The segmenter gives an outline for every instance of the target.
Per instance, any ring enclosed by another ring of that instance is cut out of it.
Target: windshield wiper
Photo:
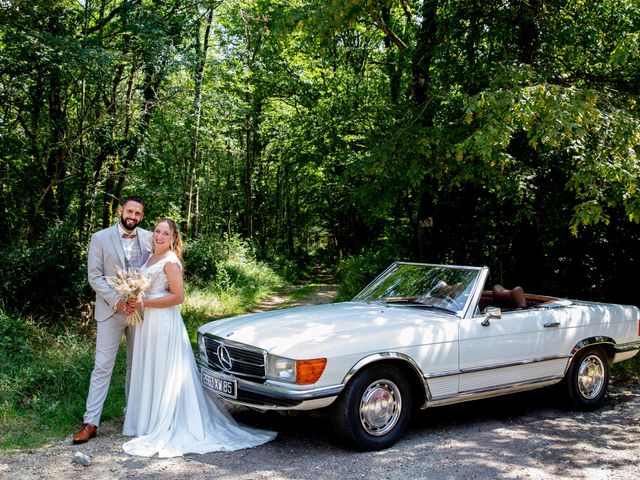
[[[420,302],[407,300],[386,300],[384,303],[388,305],[399,306],[404,305],[404,306],[421,308],[432,309],[444,312],[451,314],[456,315],[457,313],[447,308],[429,304],[425,304]]]
[[[416,304],[415,306],[422,308],[433,309],[455,315],[458,313],[454,311],[446,308],[434,305],[426,304]]]
[[[389,305],[422,305],[421,303],[416,301],[417,300],[405,299],[383,299],[382,302]]]

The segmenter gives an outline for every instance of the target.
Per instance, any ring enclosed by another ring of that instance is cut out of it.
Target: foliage
[[[629,384],[640,384],[640,356],[638,355],[629,360],[612,365],[611,370],[612,382],[614,385]]]
[[[88,284],[86,272],[86,257],[87,247],[80,241],[74,228],[61,222],[55,222],[42,236],[38,242],[32,245],[16,243],[4,248],[0,246],[0,254],[4,260],[0,265],[0,297],[4,299],[4,307],[12,311],[32,312],[42,318],[48,318],[48,323],[54,323],[59,317],[81,318],[88,314],[89,303],[92,297]]]
[[[256,260],[253,252],[248,243],[238,236],[222,239],[218,239],[214,237],[202,237],[188,242],[185,247],[184,256],[187,267],[186,272],[187,281],[191,282],[194,286],[208,287],[220,292],[237,289],[257,290],[261,288],[272,289],[282,281],[271,270],[268,266]]]
[[[40,444],[52,438],[60,438],[69,434],[83,413],[90,374],[93,367],[93,343],[84,337],[92,332],[75,333],[58,328],[53,329],[45,324],[20,316],[11,316],[0,310],[0,394],[0,418],[1,424],[0,445],[3,449],[22,448]],[[115,371],[113,384],[102,417],[107,420],[119,418],[124,403],[122,382],[117,381],[124,378],[124,359],[119,357]]]
[[[367,251],[359,255],[346,258],[339,265],[336,276],[340,286],[336,301],[345,301],[350,300],[391,264],[393,260],[383,255],[377,251]]]
[[[0,34],[0,251],[17,261],[19,302],[41,313],[39,301],[25,298],[26,292],[49,285],[26,277],[31,265],[22,252],[38,254],[39,245],[61,223],[71,232],[59,251],[81,251],[91,233],[114,222],[117,199],[131,193],[147,199],[147,219],[168,215],[178,220],[185,237],[194,242],[192,281],[235,282],[238,273],[217,263],[224,237],[247,240],[256,258],[276,262],[289,278],[319,259],[344,259],[388,245],[391,256],[437,263],[487,263],[498,276],[546,292],[558,286],[571,296],[587,294],[602,298],[622,289],[640,260],[633,248],[640,219],[639,164],[640,10],[638,0],[504,2],[408,0],[301,1],[250,0],[215,2],[197,0],[81,2],[35,0],[2,2]],[[625,273],[615,270],[603,246],[614,244],[627,253]],[[80,284],[56,298],[56,310],[67,311],[73,294],[85,298]],[[1,291],[15,293],[5,282]]]

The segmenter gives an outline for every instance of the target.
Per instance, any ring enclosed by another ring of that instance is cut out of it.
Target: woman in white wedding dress
[[[124,435],[138,436],[123,444],[124,451],[130,455],[169,457],[179,456],[188,453],[204,453],[216,451],[229,451],[257,446],[276,438],[276,433],[238,425],[222,405],[203,392],[188,335],[178,308],[184,297],[180,235],[172,219],[163,219],[156,225],[153,235],[153,254],[143,268],[143,272],[151,279],[151,287],[138,307],[144,308],[144,322],[136,327],[132,363],[131,383],[123,430]]]

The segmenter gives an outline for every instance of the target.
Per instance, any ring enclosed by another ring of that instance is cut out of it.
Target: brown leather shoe
[[[73,437],[73,444],[87,443],[90,439],[95,437],[97,432],[97,427],[91,424],[85,423],[82,427]]]

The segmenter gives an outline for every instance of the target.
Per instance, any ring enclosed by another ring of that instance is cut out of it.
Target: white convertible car
[[[488,268],[405,263],[393,264],[350,302],[308,307],[300,307],[234,317],[205,324],[198,330],[199,364],[202,382],[209,390],[231,402],[262,410],[296,410],[327,409],[336,430],[349,444],[368,451],[389,447],[401,437],[413,408],[427,408],[527,390],[560,383],[570,405],[581,410],[595,409],[603,402],[609,379],[609,365],[633,357],[640,348],[640,312],[637,307],[562,299],[550,296],[527,294],[520,287],[506,289],[498,284],[487,290]]]

